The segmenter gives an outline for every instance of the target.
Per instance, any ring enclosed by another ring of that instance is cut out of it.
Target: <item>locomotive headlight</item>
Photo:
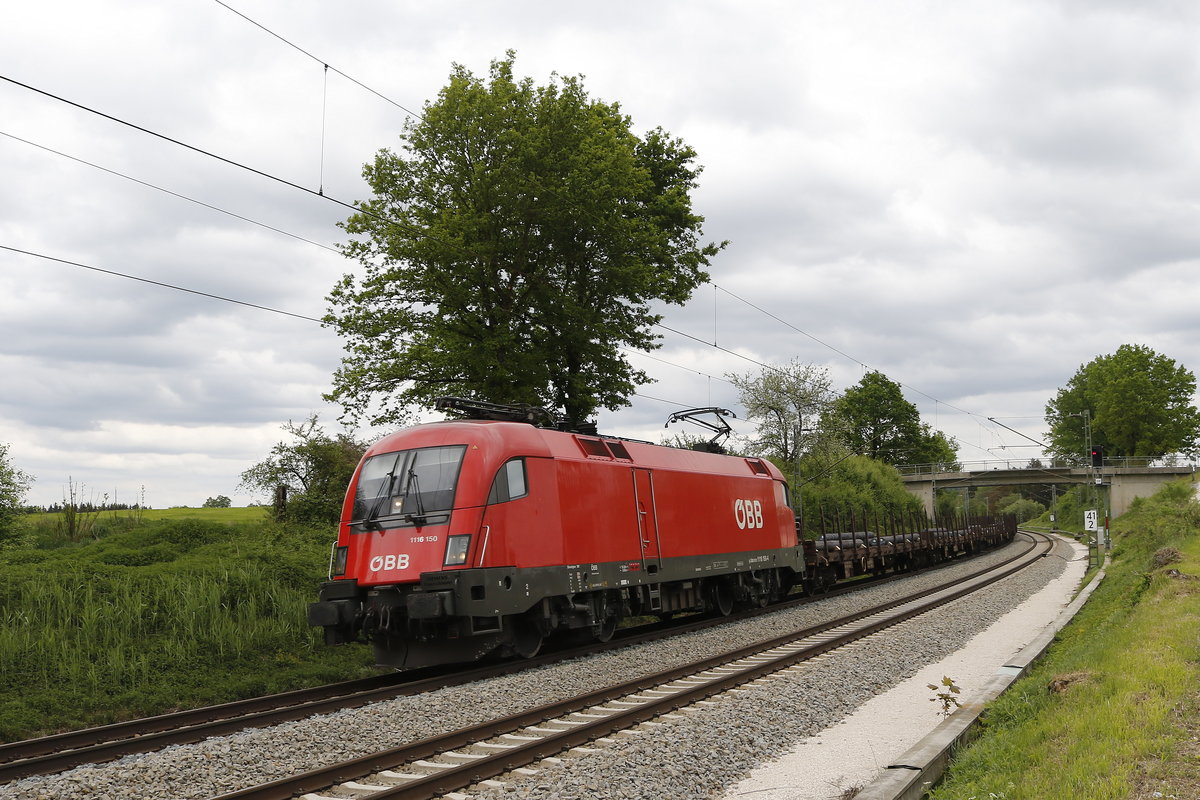
[[[335,548],[330,571],[331,577],[345,575],[348,556],[348,546],[337,546]]]
[[[471,535],[466,534],[464,535],[452,535],[447,538],[447,542],[444,560],[444,566],[458,566],[466,563]]]

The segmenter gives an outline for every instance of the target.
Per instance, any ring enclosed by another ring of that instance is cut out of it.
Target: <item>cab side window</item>
[[[528,492],[524,458],[516,458],[505,463],[498,472],[491,487],[487,502],[491,504],[501,503],[526,496]]]

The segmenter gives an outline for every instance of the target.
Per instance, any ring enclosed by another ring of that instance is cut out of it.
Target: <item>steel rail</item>
[[[501,718],[370,755],[222,795],[212,800],[284,800],[384,771],[553,720],[670,683],[771,650],[788,648],[788,652],[724,677],[705,679],[703,683],[604,717],[500,752],[371,794],[371,800],[427,800],[494,777],[647,720],[853,642],[982,589],[1036,562],[1045,552],[1026,559],[1040,544],[1031,538],[1030,546],[1002,564],[969,574],[948,585],[962,588],[936,587],[835,620],[744,646],[723,654]],[[797,649],[795,642],[850,627],[836,636]],[[904,609],[890,617],[869,621],[900,607]],[[1054,541],[1039,534],[1049,553]]]
[[[190,726],[283,705],[290,705],[337,696],[346,696],[384,686],[396,684],[396,675],[377,675],[371,677],[235,701],[106,725],[60,733],[32,739],[0,744],[0,762],[12,761],[66,749],[88,746],[101,741],[123,738],[145,733]]]

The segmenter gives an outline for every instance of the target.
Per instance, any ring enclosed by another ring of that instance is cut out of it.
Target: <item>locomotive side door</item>
[[[643,567],[649,574],[658,573],[660,555],[658,530],[653,488],[653,476],[651,470],[634,468],[633,473],[635,506]]]

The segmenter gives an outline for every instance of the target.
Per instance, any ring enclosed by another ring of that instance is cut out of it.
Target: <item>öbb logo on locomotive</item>
[[[734,505],[735,520],[739,529],[760,528],[764,527],[764,521],[761,501],[755,500],[738,499]]]
[[[388,570],[403,570],[408,568],[410,564],[410,556],[406,553],[378,555],[371,558],[369,565],[370,572],[378,572]]]

